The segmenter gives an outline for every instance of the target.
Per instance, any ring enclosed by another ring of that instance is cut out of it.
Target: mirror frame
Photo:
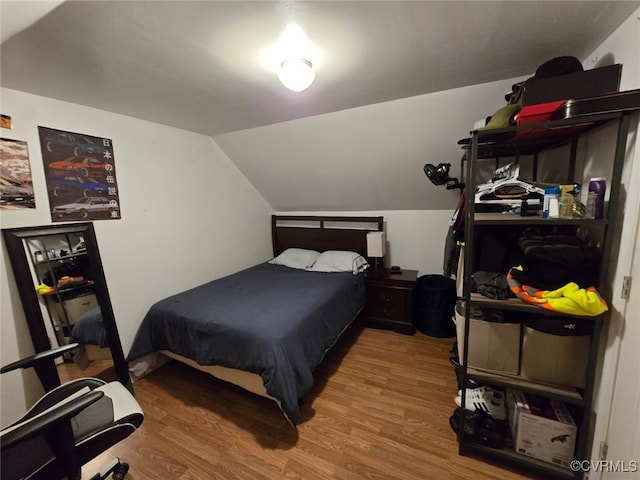
[[[29,238],[62,234],[79,233],[83,235],[97,302],[100,307],[106,335],[108,340],[117,379],[133,394],[133,389],[122,347],[104,273],[93,223],[88,221],[78,223],[2,229],[3,235],[16,282],[34,348],[36,353],[48,350],[52,348],[47,332],[31,272],[30,261],[27,257],[23,242]],[[53,358],[35,370],[46,391],[59,385],[60,381]]]

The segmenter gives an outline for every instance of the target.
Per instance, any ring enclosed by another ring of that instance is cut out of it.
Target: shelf
[[[43,297],[53,296],[58,294],[62,294],[85,288],[90,287],[94,285],[93,281],[90,280],[85,283],[81,285],[77,285],[67,288],[59,289],[55,289],[49,293],[41,294],[42,298]]]
[[[550,463],[519,454],[510,448],[500,449],[495,449],[478,444],[469,442],[463,442],[460,446],[461,453],[465,455],[472,454],[480,454],[486,457],[491,457],[507,464],[533,470],[544,474],[544,478],[573,479],[579,478],[581,474],[578,472],[573,472],[569,469],[556,466]]]
[[[483,211],[474,205],[475,197],[473,190],[466,189],[467,210],[465,218],[464,293],[468,304],[465,312],[463,346],[468,352],[471,306],[522,313],[513,316],[525,323],[527,316],[568,319],[578,327],[592,327],[586,369],[585,388],[563,387],[542,383],[516,375],[483,370],[463,364],[459,381],[464,387],[468,379],[502,388],[512,388],[566,403],[578,426],[574,454],[577,459],[589,458],[592,446],[593,386],[596,382],[599,339],[602,324],[608,317],[608,313],[596,316],[575,316],[552,311],[516,298],[501,300],[492,299],[469,291],[473,284],[472,273],[476,251],[474,237],[486,231],[498,239],[504,231],[504,225],[517,226],[514,233],[530,225],[545,231],[543,225],[565,227],[570,231],[585,230],[593,244],[601,248],[601,271],[598,284],[602,286],[609,285],[606,268],[614,247],[612,232],[616,231],[617,217],[612,214],[619,210],[620,187],[630,123],[630,112],[614,112],[581,116],[579,118],[489,130],[472,130],[469,137],[458,142],[465,151],[464,160],[465,183],[475,185],[489,165],[479,163],[491,159],[498,165],[502,159],[533,155],[531,167],[534,180],[546,169],[553,168],[546,162],[538,162],[538,154],[563,147],[560,153],[566,157],[566,172],[558,172],[566,183],[572,183],[576,174],[580,180],[588,172],[577,172],[579,155],[585,155],[579,148],[582,136],[607,125],[617,125],[615,136],[610,142],[616,149],[607,165],[608,198],[607,219],[579,218],[544,219],[540,216],[527,216]],[[540,478],[554,478],[577,479],[584,477],[583,472],[573,472],[569,469],[517,453],[512,447],[499,450],[469,442],[462,433],[460,437],[460,453],[488,457],[516,467],[539,472]],[[492,258],[490,253],[485,262],[490,266]],[[505,241],[512,241],[512,237],[505,237]],[[478,224],[484,228],[475,229]]]
[[[483,383],[487,383],[507,387],[513,387],[524,390],[531,393],[550,397],[580,406],[585,406],[584,398],[576,388],[554,386],[537,382],[513,375],[494,373],[470,367],[467,367],[467,376],[475,379]]]
[[[481,213],[475,213],[474,218],[474,223],[485,225],[505,224],[514,225],[576,225],[603,226],[608,223],[606,219],[574,218],[543,218],[540,216],[522,216],[514,214],[509,214],[498,212],[485,212]]]
[[[86,255],[86,249],[85,251],[81,251],[71,254],[63,256],[55,257],[51,257],[47,259],[41,261],[35,262],[34,263],[35,266],[46,265],[52,262],[60,260],[73,259],[76,257]]]
[[[518,155],[533,155],[545,150],[558,148],[569,143],[578,136],[614,119],[620,118],[622,113],[612,113],[588,115],[574,119],[560,120],[528,125],[485,130],[473,130],[470,135],[477,135],[478,143],[477,160],[486,159],[494,159],[498,157],[510,157]],[[471,142],[471,137],[458,141],[463,149],[468,149]]]
[[[555,317],[561,317],[591,321],[596,319],[600,316],[583,316],[571,315],[560,312],[553,311],[531,304],[525,302],[515,297],[504,300],[493,299],[478,293],[471,293],[470,299],[472,304],[480,307],[503,310],[520,311],[539,315]]]

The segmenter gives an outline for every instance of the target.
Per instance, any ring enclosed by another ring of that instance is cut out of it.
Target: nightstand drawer
[[[412,335],[415,331],[413,324],[413,297],[418,272],[414,270],[404,270],[399,273],[391,273],[389,269],[381,269],[365,273],[366,294],[365,313],[366,323],[369,327],[389,329],[402,333]]]
[[[407,315],[407,290],[398,290],[387,288],[372,286],[368,287],[367,304],[367,315],[385,318],[405,318]]]

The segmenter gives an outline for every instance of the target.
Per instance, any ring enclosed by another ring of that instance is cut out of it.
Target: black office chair
[[[143,420],[143,412],[132,394],[119,382],[108,383],[96,378],[83,378],[65,383],[48,392],[20,419],[0,432],[1,458],[1,476],[3,480],[58,480],[62,479],[81,480],[81,466],[133,433]],[[28,368],[39,362],[49,361],[78,346],[78,344],[71,344],[38,354],[3,367],[0,374],[21,368]],[[114,480],[123,480],[129,468],[127,464],[115,459],[99,473],[93,476],[90,480],[103,480],[112,474]]]

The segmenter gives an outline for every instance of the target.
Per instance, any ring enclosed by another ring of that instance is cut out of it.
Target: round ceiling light
[[[315,78],[315,73],[312,64],[309,60],[302,58],[294,58],[283,61],[281,64],[278,76],[283,85],[287,88],[295,92],[299,92],[304,90],[309,87]]]

